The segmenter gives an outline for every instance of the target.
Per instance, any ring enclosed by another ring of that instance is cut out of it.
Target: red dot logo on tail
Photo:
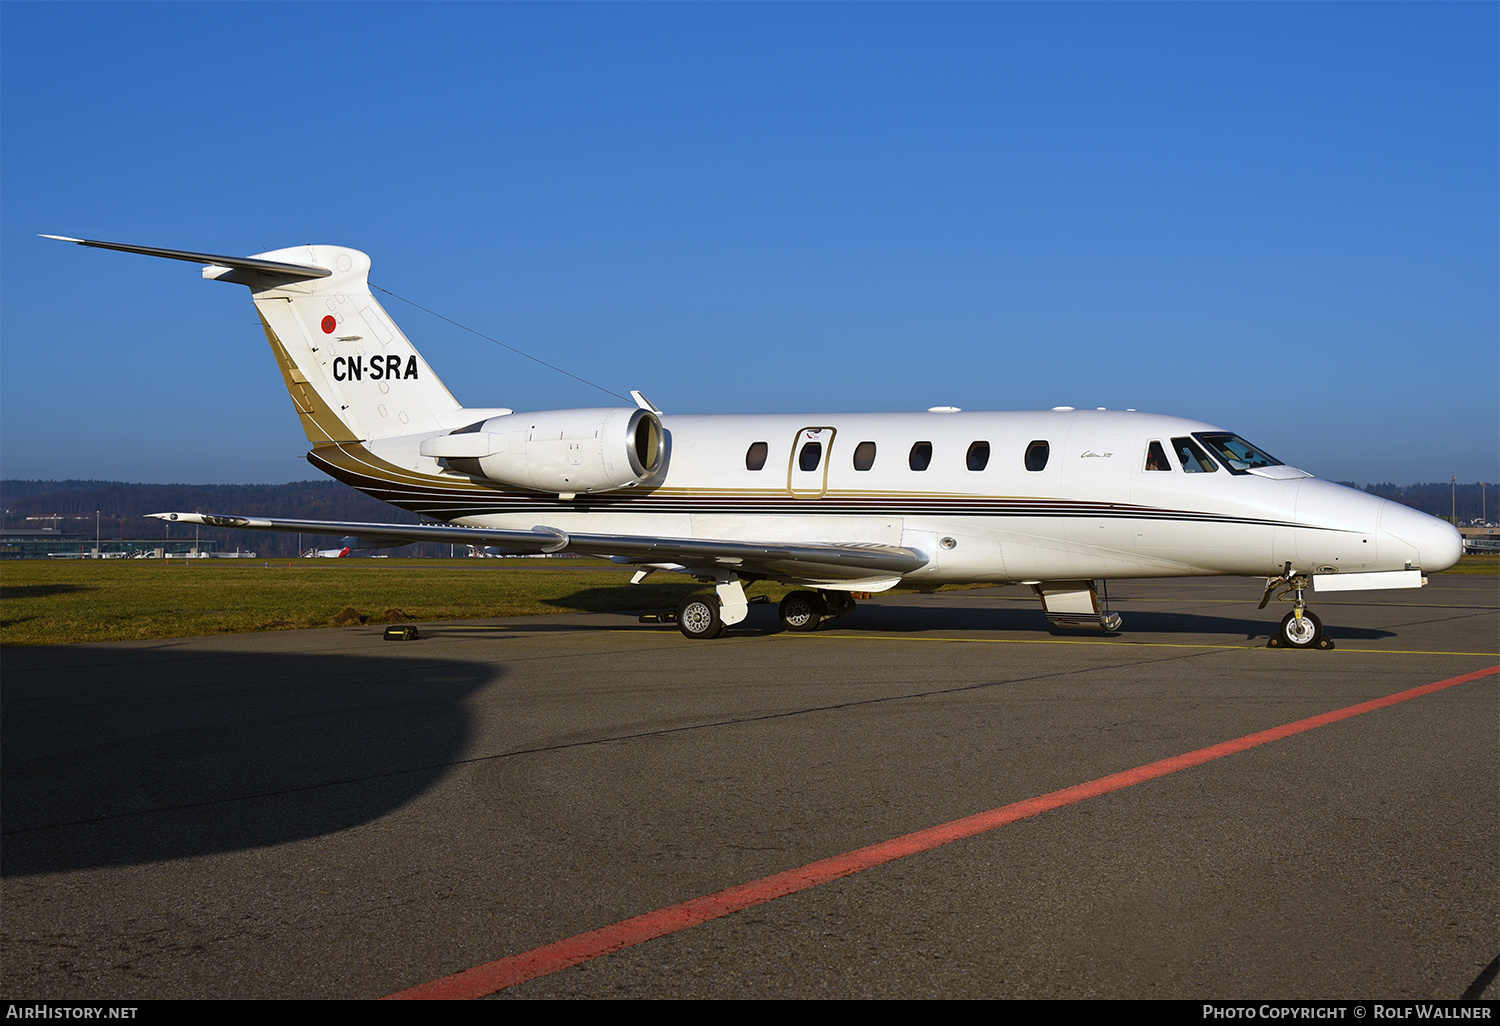
[[[336,319],[331,315],[326,315],[321,322],[321,327],[324,333],[331,334],[336,329]]]

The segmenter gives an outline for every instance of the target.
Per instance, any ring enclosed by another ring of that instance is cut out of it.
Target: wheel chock
[[[1331,650],[1336,647],[1333,641],[1326,638],[1321,638],[1312,647],[1321,650]],[[1270,648],[1285,647],[1291,647],[1284,644],[1280,638],[1276,636],[1272,636],[1268,641],[1266,647]]]
[[[384,640],[391,641],[411,641],[420,639],[419,632],[415,626],[408,625],[386,626],[383,636]]]

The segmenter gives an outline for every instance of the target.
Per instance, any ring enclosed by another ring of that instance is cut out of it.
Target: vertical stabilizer
[[[370,261],[367,255],[354,249],[325,246],[304,246],[261,254],[255,260],[306,265],[330,270],[326,277],[294,279],[278,271],[210,265],[203,276],[248,285],[282,375],[310,440],[316,445],[340,441],[369,440],[441,430],[445,419],[461,406],[372,295],[367,282]]]
[[[370,258],[358,250],[328,246],[300,246],[243,258],[59,236],[44,236],[85,246],[205,264],[203,277],[248,286],[278,365],[308,437],[314,446],[435,432],[451,426],[444,422],[461,407],[369,291]]]

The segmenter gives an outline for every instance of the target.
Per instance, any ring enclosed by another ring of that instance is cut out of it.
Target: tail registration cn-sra
[[[920,413],[666,416],[637,391],[632,406],[528,412],[462,406],[370,293],[368,256],[348,248],[309,245],[240,258],[64,237],[81,245],[205,264],[203,277],[249,287],[275,361],[312,447],[306,458],[322,472],[433,522],[416,525],[324,522],[193,513],[153,513],[158,518],[216,526],[337,535],[351,548],[391,547],[417,541],[449,542],[519,553],[583,552],[638,566],[637,581],[656,569],[683,573],[714,586],[680,605],[676,622],[689,638],[714,638],[748,614],[744,584],[770,579],[798,587],[780,605],[784,627],[805,632],[854,610],[854,593],[958,583],[1021,583],[1034,589],[1053,627],[1115,630],[1121,619],[1102,602],[1100,583],[1112,579],[1234,575],[1267,579],[1261,607],[1276,593],[1293,602],[1271,643],[1300,648],[1330,646],[1317,616],[1306,608],[1306,591],[1410,588],[1457,562],[1463,545],[1453,526],[1402,505],[1321,480],[1280,462],[1232,432],[1190,419],[1130,411],[963,412],[946,407]]]

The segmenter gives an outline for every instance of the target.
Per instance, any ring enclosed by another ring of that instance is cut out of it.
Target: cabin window
[[[798,458],[798,464],[801,471],[808,472],[817,470],[821,462],[823,449],[821,441],[810,441],[803,445]]]
[[[986,468],[990,455],[990,444],[986,441],[975,441],[969,447],[966,454],[966,465],[968,470],[976,472],[982,471]]]
[[[1039,472],[1045,469],[1050,455],[1050,444],[1045,440],[1034,440],[1028,446],[1025,453],[1025,466],[1028,471]]]
[[[1149,471],[1161,471],[1170,472],[1172,468],[1162,445],[1160,441],[1153,440],[1149,443],[1144,470]]]
[[[855,448],[853,456],[853,466],[856,471],[868,471],[872,468],[876,454],[876,444],[872,441],[863,441]]]
[[[759,471],[764,468],[768,455],[768,444],[762,441],[752,443],[747,451],[745,459],[746,469],[750,471]]]
[[[932,443],[928,441],[919,441],[912,446],[909,456],[909,466],[912,471],[925,471],[930,464],[932,456]]]
[[[1186,473],[1207,473],[1214,472],[1218,469],[1216,465],[1191,438],[1181,437],[1172,439],[1172,443],[1178,459]]]

